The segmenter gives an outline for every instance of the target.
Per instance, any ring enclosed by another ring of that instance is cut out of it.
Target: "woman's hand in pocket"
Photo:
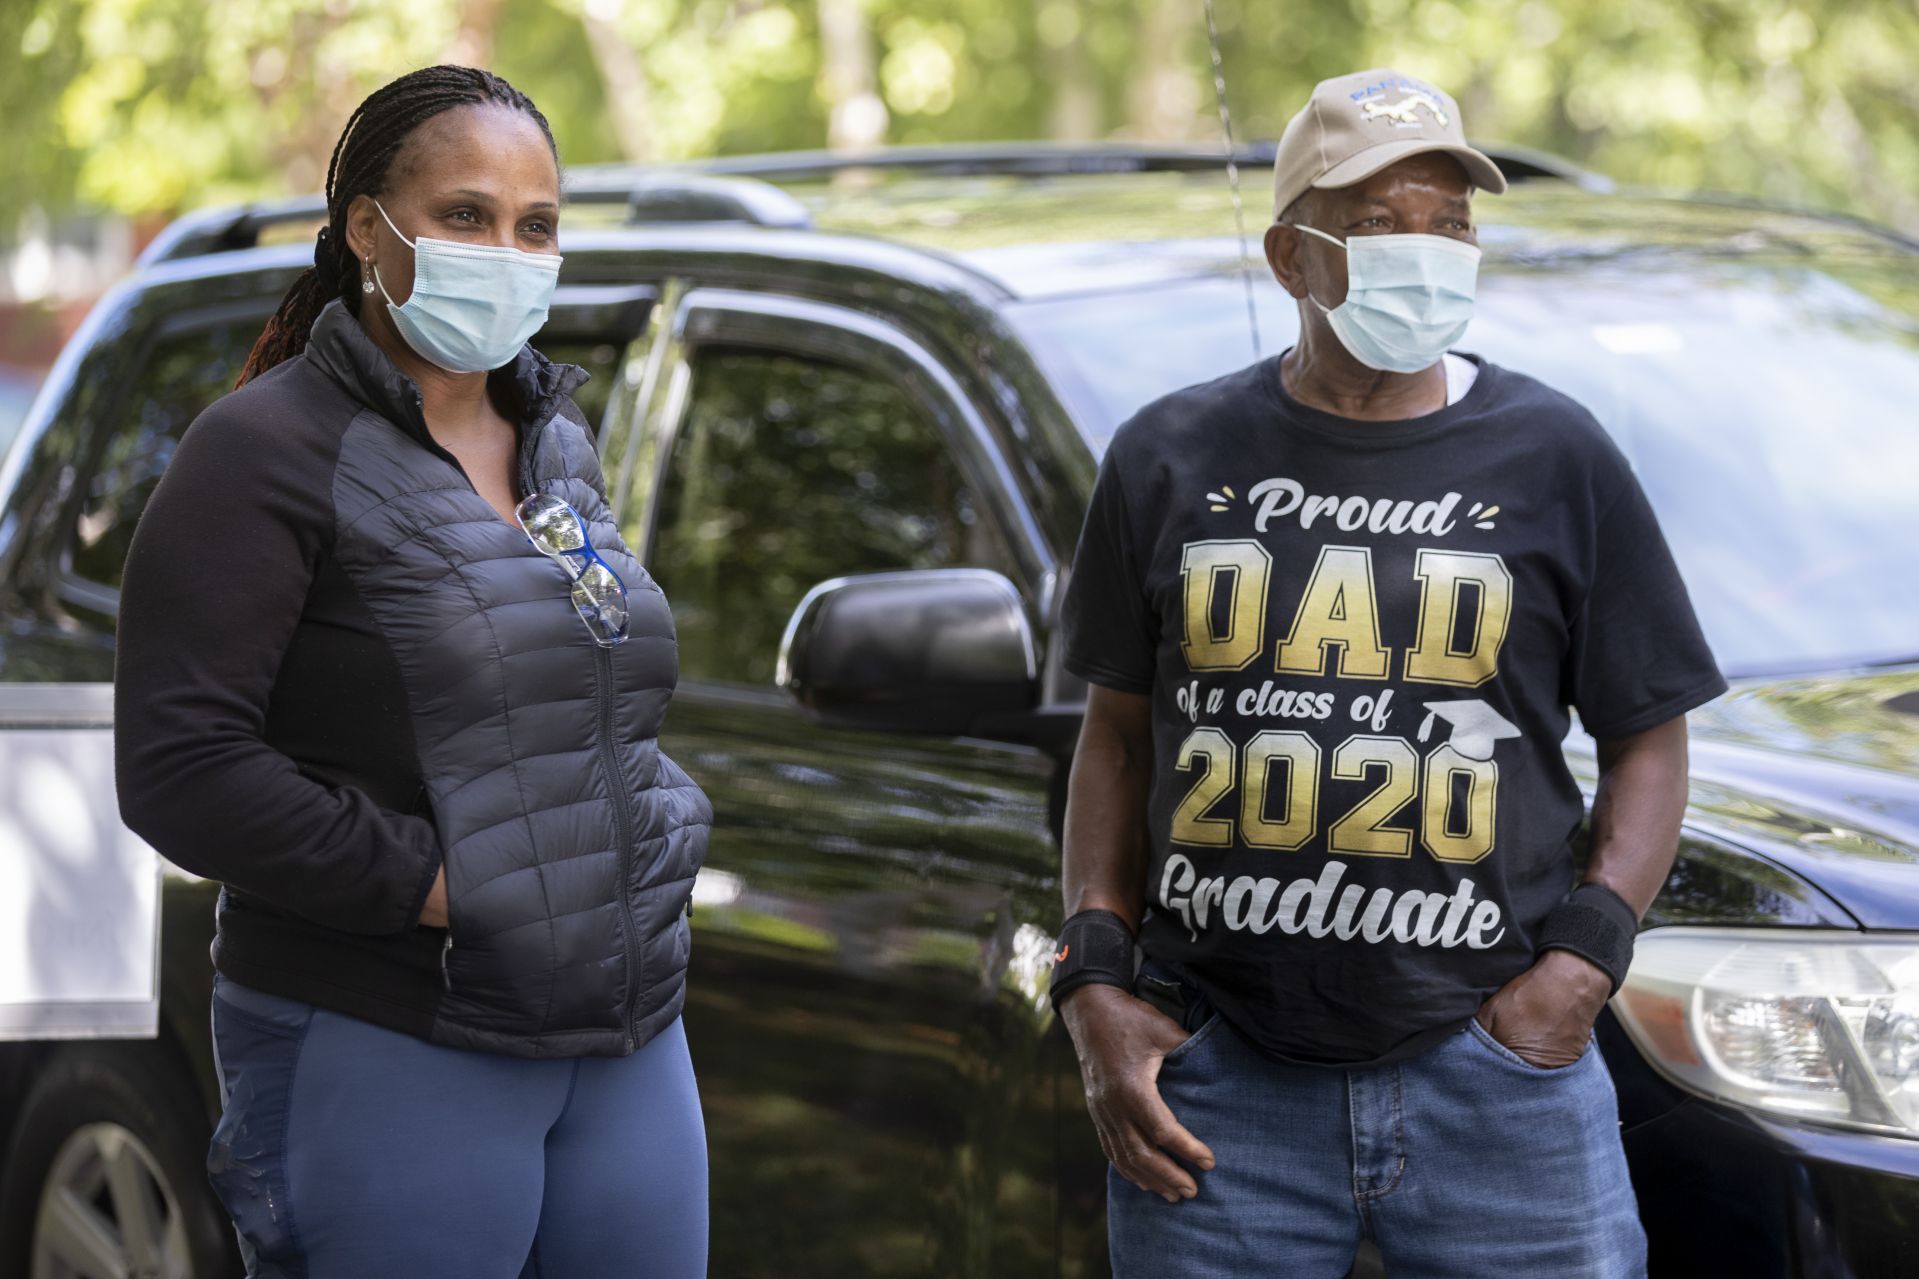
[[[435,879],[430,889],[418,922],[421,926],[444,927],[448,924],[445,870],[443,865],[437,870]]]

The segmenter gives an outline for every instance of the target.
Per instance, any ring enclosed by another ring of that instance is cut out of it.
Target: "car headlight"
[[[1678,1084],[1698,1093],[1773,1115],[1919,1138],[1919,936],[1798,929],[1723,929],[1660,927],[1639,934],[1628,978],[1612,1005],[1642,1054]]]

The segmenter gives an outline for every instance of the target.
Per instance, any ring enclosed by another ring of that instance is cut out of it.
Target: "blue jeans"
[[[1475,1023],[1414,1058],[1393,1065],[1351,1070],[1281,1064],[1261,1054],[1218,1015],[1189,984],[1180,983],[1192,1035],[1164,1058],[1157,1084],[1172,1112],[1216,1155],[1215,1169],[1194,1173],[1198,1196],[1172,1205],[1109,1170],[1109,1236],[1115,1279],[1238,1279],[1242,1276],[1337,1279],[1347,1273],[1362,1235],[1375,1239],[1390,1279],[1635,1279],[1646,1274],[1646,1245],[1619,1135],[1615,1091],[1595,1039],[1575,1063],[1559,1069],[1533,1066],[1493,1039]],[[1176,981],[1171,971],[1148,959],[1143,974]]]
[[[526,1059],[446,1047],[295,1000],[261,992],[216,975],[211,1022],[224,1109],[206,1156],[209,1180],[234,1222],[250,1279],[329,1279],[385,1275],[422,1279],[537,1279],[640,1275],[687,1279],[704,1275],[707,1251],[707,1168],[704,1130],[684,1032],[679,1020],[627,1058]]]

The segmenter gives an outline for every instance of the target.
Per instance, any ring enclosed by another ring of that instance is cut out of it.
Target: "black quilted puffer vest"
[[[427,431],[417,391],[336,300],[315,321],[306,357],[366,408],[347,425],[333,477],[334,559],[354,582],[386,637],[404,681],[430,810],[442,840],[450,918],[442,961],[445,990],[428,1036],[432,1042],[528,1057],[628,1054],[673,1021],[682,1006],[690,937],[686,910],[713,816],[706,794],[659,747],[657,739],[677,678],[676,634],[666,598],[622,540],[606,501],[595,445],[569,395],[587,374],[523,348],[511,373],[524,407],[517,472],[521,491],[555,493],[581,513],[594,548],[624,580],[631,612],[627,639],[611,649],[594,644],[570,599],[568,574],[480,497],[455,459]]]

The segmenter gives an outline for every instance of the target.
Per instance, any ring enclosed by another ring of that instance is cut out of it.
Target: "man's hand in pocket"
[[[1205,1170],[1215,1166],[1212,1151],[1180,1124],[1159,1094],[1156,1081],[1162,1059],[1190,1036],[1179,1024],[1146,1002],[1110,984],[1090,984],[1072,991],[1059,1008],[1078,1053],[1088,1107],[1107,1157],[1127,1180],[1172,1202],[1197,1195],[1197,1183],[1173,1156]]]
[[[1595,1020],[1610,994],[1611,980],[1597,965],[1570,951],[1555,948],[1544,951],[1530,968],[1519,974],[1485,1001],[1476,1012],[1476,1019],[1490,1035],[1523,1059],[1542,1068],[1558,1068],[1572,1064],[1583,1055]]]

